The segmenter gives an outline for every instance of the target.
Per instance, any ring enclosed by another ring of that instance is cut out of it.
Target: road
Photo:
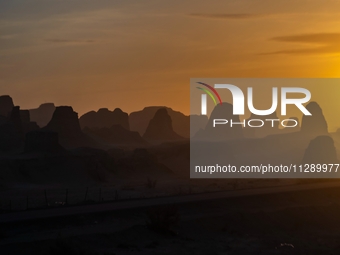
[[[108,203],[88,205],[77,206],[56,208],[15,212],[3,214],[0,215],[0,223],[10,223],[58,217],[86,214],[98,213],[148,207],[164,205],[178,204],[211,200],[216,200],[226,198],[230,198],[254,196],[269,194],[275,194],[291,192],[331,188],[340,187],[340,183],[330,183],[320,183],[297,185],[273,187],[253,189],[242,190],[224,191],[207,193],[165,197],[160,197],[136,200],[117,201]]]

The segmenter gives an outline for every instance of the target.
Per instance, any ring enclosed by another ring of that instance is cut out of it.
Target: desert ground
[[[324,187],[311,190],[301,190],[278,193],[251,195],[172,204],[159,206],[151,206],[101,213],[82,214],[46,219],[8,223],[1,223],[1,248],[4,254],[336,254],[340,253],[339,239],[340,187],[325,184]]]

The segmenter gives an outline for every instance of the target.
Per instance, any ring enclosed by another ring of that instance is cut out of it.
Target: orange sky
[[[251,0],[209,1],[193,0],[151,1],[73,0],[69,1],[51,0],[0,0],[0,94],[9,94],[21,108],[36,108],[40,103],[53,102],[57,105],[71,105],[80,114],[103,107],[111,109],[118,107],[127,112],[141,109],[149,105],[165,105],[189,114],[189,90],[190,78],[197,77],[340,77],[340,1],[328,0],[275,0],[257,1]]]

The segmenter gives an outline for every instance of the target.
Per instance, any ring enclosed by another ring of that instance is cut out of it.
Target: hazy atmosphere
[[[0,89],[3,94],[10,94],[22,109],[36,108],[40,103],[53,102],[57,105],[72,105],[79,114],[103,107],[114,108],[119,107],[128,112],[141,109],[146,105],[165,105],[189,114],[189,79],[196,77],[338,77],[340,73],[340,23],[339,18],[340,2],[331,0],[274,1],[216,1],[149,1],[73,0],[69,1],[19,0],[0,0]]]
[[[340,99],[340,1],[332,0],[123,0],[0,0],[0,255],[8,255],[222,255],[335,255],[340,254]]]

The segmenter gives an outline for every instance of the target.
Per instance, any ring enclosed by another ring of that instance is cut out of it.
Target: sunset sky
[[[189,114],[189,90],[190,78],[199,77],[340,77],[340,1],[330,0],[267,0],[263,1],[245,0],[214,1],[188,0],[173,0],[169,1],[149,0],[142,1],[86,0],[0,0],[0,95],[8,94],[12,96],[16,105],[20,105],[22,109],[38,107],[41,103],[53,102],[57,105],[71,105],[80,115],[88,111],[105,107],[111,109],[118,107],[127,112],[138,110],[150,105],[165,105]]]

